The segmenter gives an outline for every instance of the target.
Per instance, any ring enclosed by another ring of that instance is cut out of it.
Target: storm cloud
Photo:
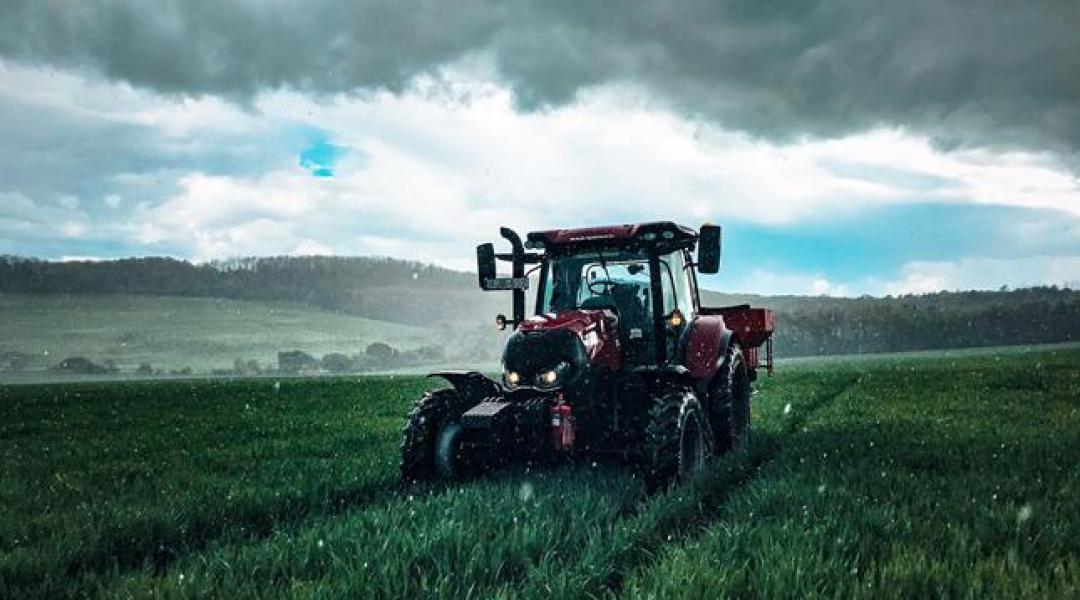
[[[401,92],[417,75],[430,74],[467,56],[485,57],[513,91],[519,109],[534,110],[571,103],[582,90],[606,84],[638,86],[652,99],[690,116],[776,141],[840,136],[881,126],[906,128],[934,140],[939,147],[990,146],[1052,151],[1074,163],[1080,144],[1080,3],[1073,0],[871,2],[839,0],[794,3],[765,0],[618,3],[461,0],[457,2],[306,0],[208,2],[9,0],[0,9],[0,57],[64,69],[82,69],[167,94],[221,96],[244,103],[262,92],[285,88],[318,95],[383,90]]]

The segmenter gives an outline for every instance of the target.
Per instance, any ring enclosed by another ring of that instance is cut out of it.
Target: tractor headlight
[[[516,388],[520,384],[521,378],[520,374],[514,371],[507,371],[504,376],[505,382],[508,388]]]
[[[553,367],[540,373],[537,377],[536,383],[539,388],[553,388],[559,385],[569,367],[568,363],[564,361],[559,363]]]

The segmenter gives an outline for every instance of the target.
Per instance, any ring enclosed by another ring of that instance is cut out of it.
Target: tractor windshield
[[[587,251],[577,254],[557,256],[549,261],[539,309],[541,313],[552,313],[578,309],[610,309],[616,311],[624,322],[638,325],[647,331],[651,313],[650,274],[648,254],[645,250],[616,249]]]

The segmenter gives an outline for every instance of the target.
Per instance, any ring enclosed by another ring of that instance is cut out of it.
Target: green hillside
[[[435,338],[453,341],[446,353],[468,358],[468,363],[496,361],[500,348],[490,326],[496,313],[510,311],[510,295],[479,291],[475,275],[409,261],[371,257],[277,257],[237,259],[223,263],[195,264],[168,258],[138,258],[98,262],[56,262],[0,256],[0,293],[93,295],[131,294],[289,303],[321,314],[348,315],[364,319],[437,331]],[[1050,287],[1011,290],[946,292],[886,297],[768,296],[703,292],[705,305],[721,306],[745,303],[775,309],[778,319],[774,348],[780,357],[909,351],[967,347],[1080,342],[1080,291]],[[45,325],[54,329],[74,317],[60,314],[57,320],[45,318]],[[251,323],[254,329],[277,329],[275,324]],[[360,325],[347,325],[344,331],[355,331]],[[106,318],[107,322],[122,323],[122,319]]]
[[[169,371],[191,368],[195,374],[231,368],[235,359],[254,360],[264,365],[275,365],[278,351],[300,350],[318,357],[334,352],[350,355],[363,352],[370,343],[385,342],[403,351],[433,343],[431,331],[421,328],[363,318],[294,303],[245,301],[210,298],[130,295],[0,294],[0,353],[24,353],[31,356],[27,371],[40,371],[69,356],[83,356],[99,364],[111,359],[124,371],[134,370],[141,362],[149,362],[156,370]]]

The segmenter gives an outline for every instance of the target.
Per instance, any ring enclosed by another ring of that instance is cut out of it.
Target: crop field
[[[440,597],[444,598],[625,597],[1075,597],[1080,594],[1080,348],[796,362],[761,382],[753,404],[754,437],[746,453],[718,458],[696,481],[650,496],[629,467],[586,461],[543,470],[510,468],[458,485],[400,486],[396,475],[399,429],[414,398],[439,382],[413,377],[68,384],[0,387],[0,597]]]

